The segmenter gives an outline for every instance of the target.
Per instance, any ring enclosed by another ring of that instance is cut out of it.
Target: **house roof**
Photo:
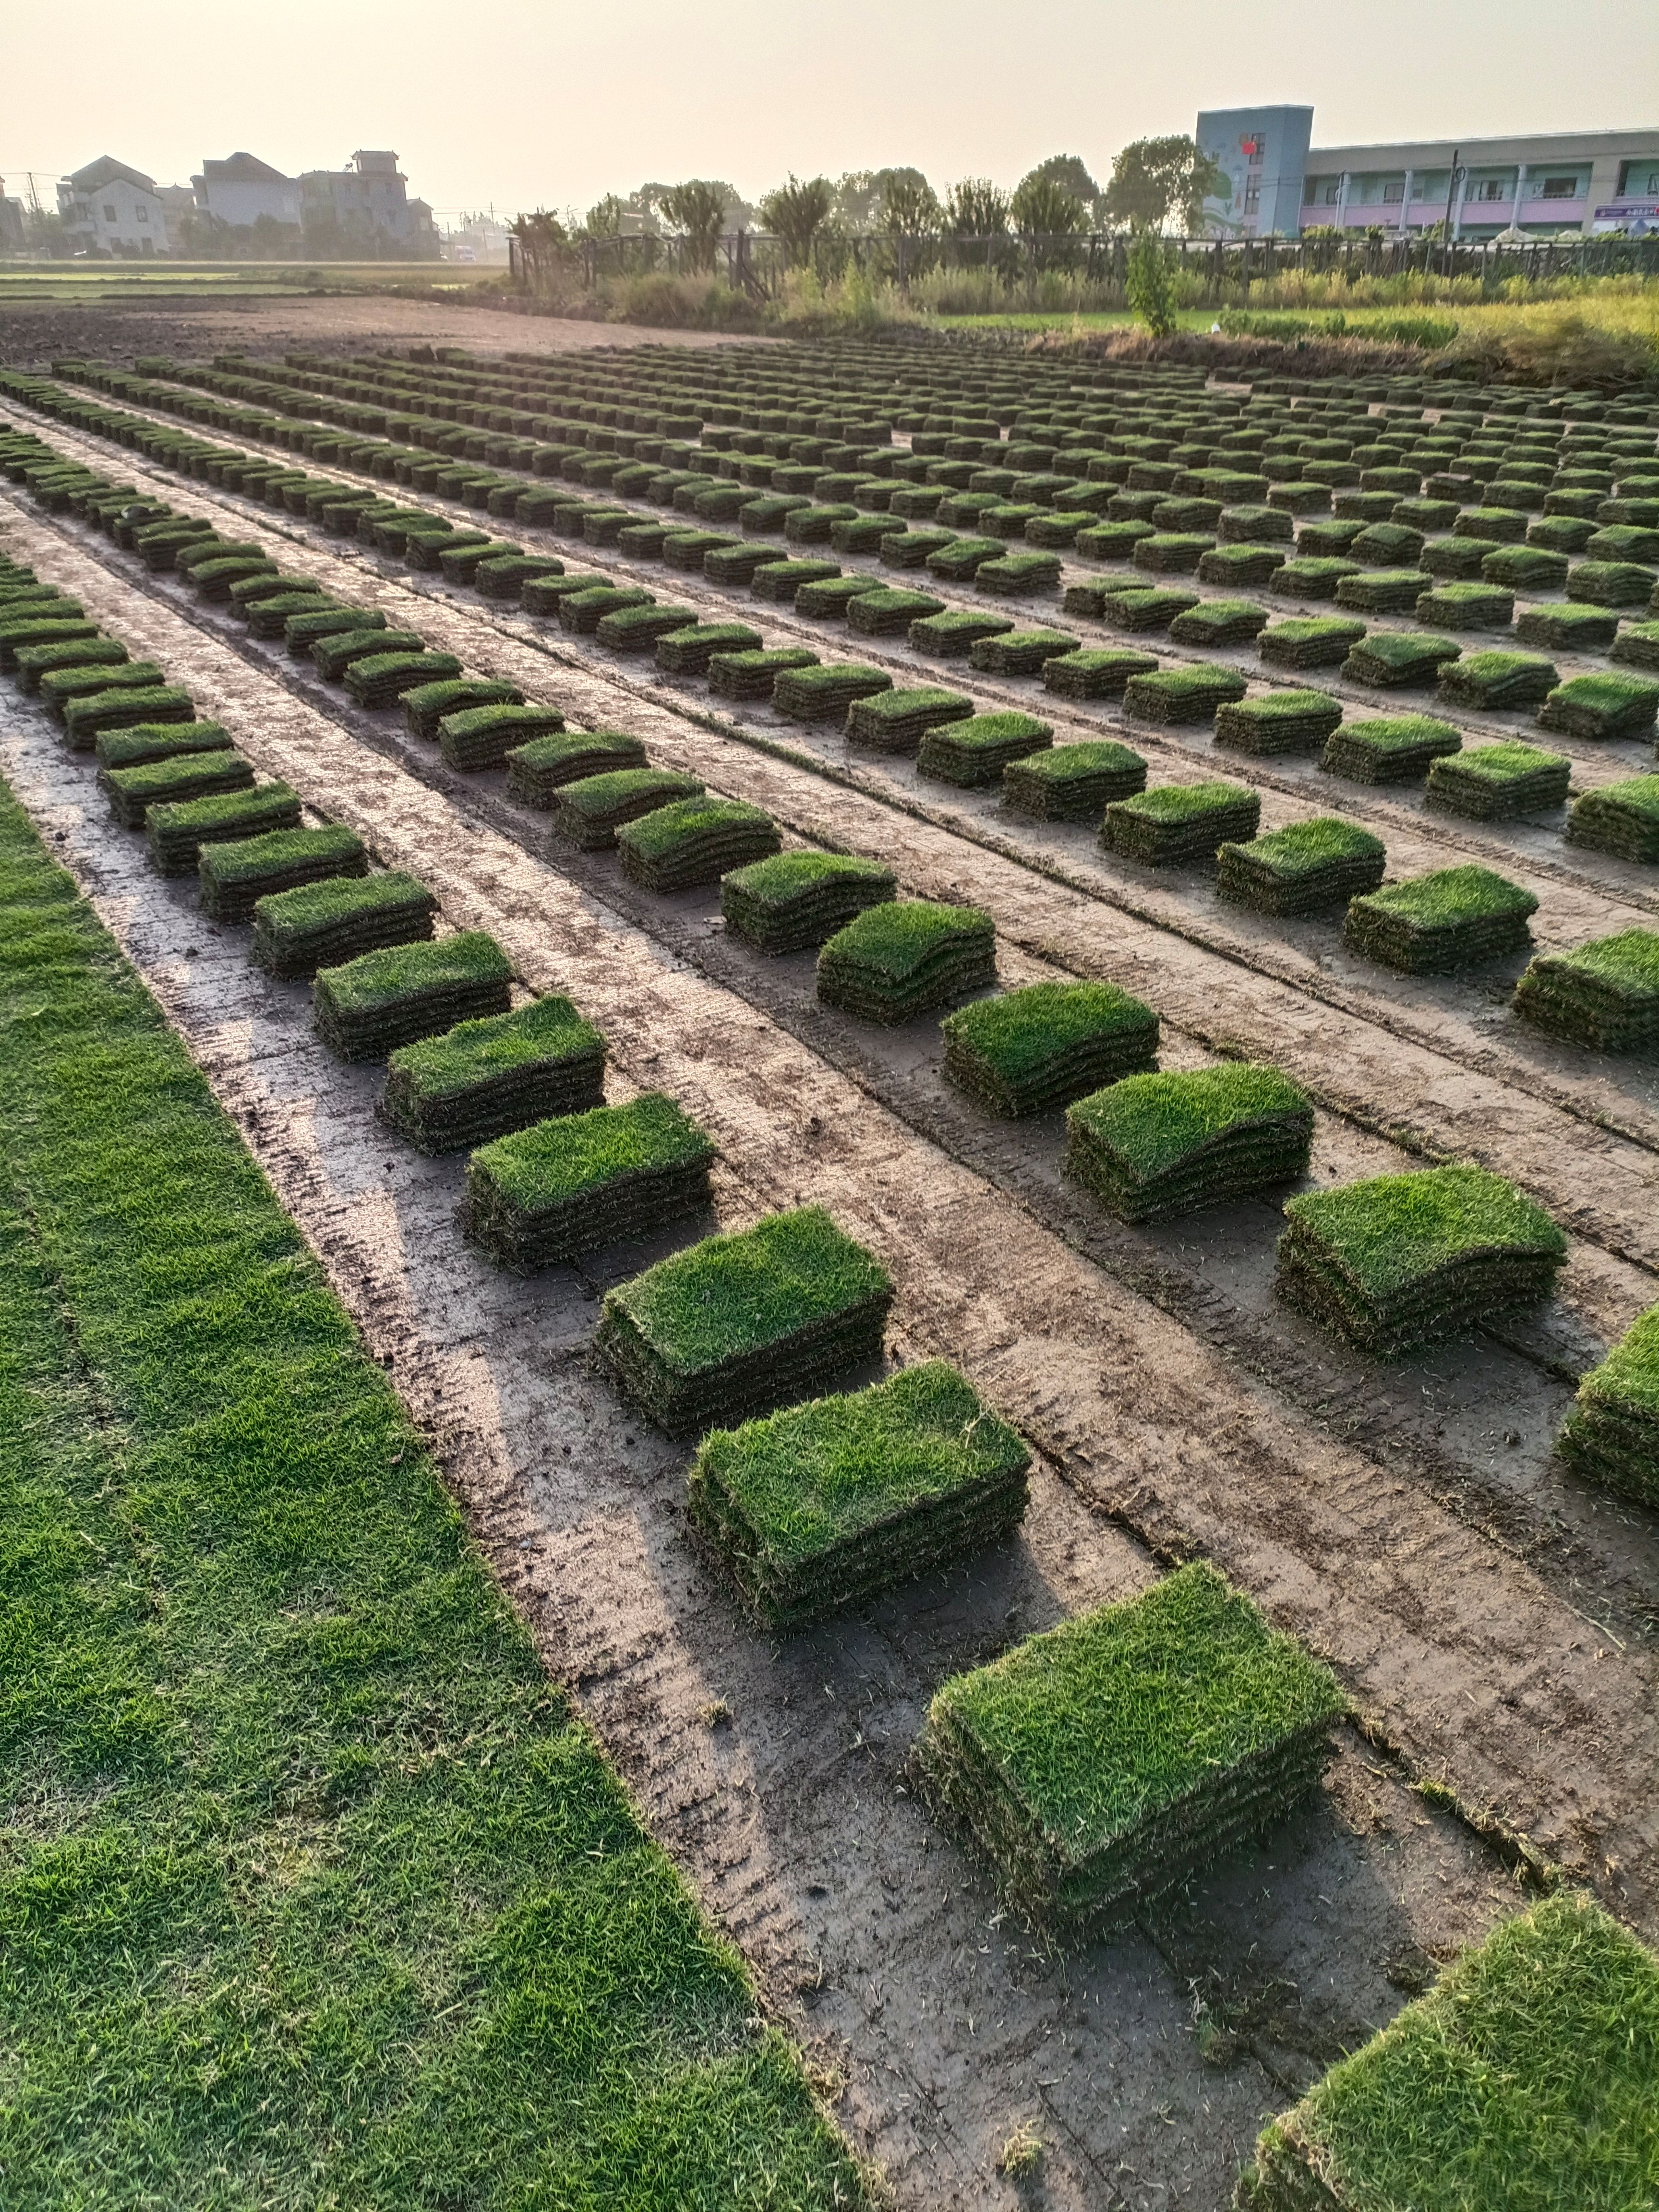
[[[140,190],[153,192],[155,185],[150,176],[106,154],[70,174],[68,181],[77,191],[90,192],[115,181],[125,181]]]
[[[292,179],[246,151],[239,151],[222,160],[204,159],[202,169],[203,181],[230,183],[291,183]]]

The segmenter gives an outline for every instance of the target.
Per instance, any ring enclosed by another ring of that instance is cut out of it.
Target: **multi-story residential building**
[[[301,177],[301,219],[310,237],[337,243],[340,250],[373,252],[387,244],[418,258],[438,258],[438,233],[428,203],[407,198],[405,177],[398,170],[396,152],[360,149],[352,155],[349,167],[338,172],[320,170],[303,173]]]
[[[167,202],[151,177],[106,155],[58,182],[58,205],[66,234],[74,250],[127,254],[165,254],[169,249]]]
[[[1314,110],[1310,106],[1278,106],[1206,112],[1198,115],[1195,135],[1198,146],[1229,177],[1231,198],[1206,200],[1206,219],[1210,228],[1227,234],[1245,236],[1293,234],[1298,228]]]
[[[301,220],[301,191],[300,179],[288,176],[246,152],[241,150],[224,159],[204,159],[201,173],[191,179],[197,210],[217,224],[251,230],[263,218],[284,226],[298,226]]]

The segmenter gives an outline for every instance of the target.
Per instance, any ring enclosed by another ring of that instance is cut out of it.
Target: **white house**
[[[59,181],[58,192],[59,211],[72,246],[77,250],[126,254],[159,254],[169,251],[167,204],[151,177],[106,155]]]
[[[243,150],[222,160],[204,158],[202,173],[191,179],[197,210],[216,222],[235,228],[252,228],[263,216],[282,224],[298,226],[301,220],[301,192],[299,179],[289,177]]]

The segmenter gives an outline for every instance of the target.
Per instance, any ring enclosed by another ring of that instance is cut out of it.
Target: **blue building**
[[[1270,106],[1200,112],[1194,133],[1199,148],[1228,175],[1231,196],[1206,200],[1206,228],[1223,236],[1294,235],[1299,229],[1313,116],[1312,106]]]

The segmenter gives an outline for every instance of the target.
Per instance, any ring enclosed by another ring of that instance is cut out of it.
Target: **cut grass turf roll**
[[[632,1401],[671,1436],[695,1436],[718,1424],[726,1425],[822,1387],[847,1369],[878,1355],[894,1290],[885,1268],[817,1207],[771,1216],[747,1231],[708,1238],[606,1294],[595,1346]]]
[[[785,670],[818,665],[819,655],[807,647],[780,647],[714,654],[708,665],[708,676],[711,695],[736,701],[770,701],[778,675]]]
[[[632,736],[611,731],[569,732],[559,730],[514,746],[506,755],[507,798],[516,803],[547,812],[556,805],[557,791],[564,785],[617,771],[645,768],[647,759],[642,742]]]
[[[1133,1073],[1156,1070],[1159,1035],[1158,1018],[1148,1006],[1114,986],[1106,983],[1043,981],[977,1001],[948,1016],[942,1024],[945,1075],[986,1111],[1007,1120],[1052,1113]]]
[[[116,665],[63,669],[44,672],[39,685],[40,695],[53,715],[66,725],[70,705],[102,693],[156,689],[165,685],[165,673],[156,663],[147,661],[128,662]]]
[[[412,736],[427,742],[437,742],[441,722],[449,715],[477,707],[522,704],[524,694],[516,684],[501,679],[447,679],[417,687],[404,695],[402,702],[406,726]]]
[[[1156,656],[1130,649],[1082,647],[1073,653],[1060,654],[1042,662],[1042,678],[1044,687],[1059,696],[1073,698],[1121,697],[1131,678],[1156,672],[1158,665]]]
[[[70,750],[90,751],[103,732],[140,725],[191,722],[196,719],[196,708],[189,692],[181,688],[159,684],[107,689],[68,701],[63,714]]]
[[[551,830],[554,842],[564,841],[586,852],[614,848],[617,830],[624,824],[677,801],[702,797],[706,787],[697,779],[678,772],[646,768],[613,770],[564,782],[554,789]]]
[[[1485,630],[1509,629],[1514,616],[1514,591],[1474,580],[1449,580],[1420,595],[1414,605],[1418,620],[1447,629]]]
[[[82,640],[20,647],[15,653],[15,669],[25,693],[38,693],[43,676],[59,672],[112,668],[129,660],[129,648],[120,641],[99,635]]]
[[[1079,1941],[1136,1911],[1282,1818],[1317,1784],[1346,1702],[1332,1674],[1291,1638],[1272,1630],[1253,1603],[1206,1563],[1185,1565],[1138,1598],[1099,1607],[1023,1643],[996,1662],[948,1680],[932,1700],[916,1753],[925,1790],[938,1810],[964,1826],[991,1865],[1000,1896],[1014,1911],[1062,1937]]]
[[[883,864],[848,855],[811,851],[783,852],[722,875],[720,885],[721,909],[726,928],[767,954],[775,956],[820,945],[868,908],[892,901],[897,883],[893,871]]]
[[[708,1174],[716,1153],[711,1139],[675,1101],[661,1093],[647,1092],[621,1106],[597,1106],[503,1134],[473,1152],[467,1164],[467,1188],[463,1217],[467,1237],[501,1266],[521,1272],[574,1259],[583,1253],[645,1235],[706,1210],[712,1202]]]
[[[1659,2075],[1659,1961],[1588,1896],[1563,1891],[1505,1923],[1447,1968],[1435,1988],[1331,2071],[1261,2135],[1236,2200],[1242,2212],[1370,2212],[1370,2207],[1411,2207],[1413,2212],[1468,2212],[1471,2207],[1635,2208],[1649,2197],[1655,2079]]]
[[[431,939],[438,899],[416,878],[398,871],[370,875],[359,881],[343,877],[258,898],[255,905],[253,958],[276,977],[298,980],[313,976],[320,968],[337,966],[369,950]]]
[[[1217,894],[1231,903],[1275,917],[1303,916],[1344,907],[1354,896],[1378,887],[1385,868],[1385,848],[1381,840],[1357,825],[1334,817],[1298,822],[1246,843],[1224,843],[1218,848]]]
[[[817,993],[821,1002],[861,1019],[891,1027],[995,984],[995,933],[991,916],[977,909],[919,901],[895,900],[865,910],[824,944],[817,965]]]
[[[1620,616],[1615,611],[1598,606],[1554,605],[1523,609],[1516,618],[1516,635],[1520,644],[1548,651],[1592,652],[1607,648],[1613,641],[1619,629]]]
[[[1476,1167],[1449,1167],[1377,1177],[1293,1198],[1285,1204],[1286,1229],[1279,1242],[1274,1288],[1279,1297],[1365,1352],[1384,1358],[1468,1333],[1491,1315],[1547,1297],[1566,1252],[1566,1239],[1547,1213],[1503,1178]]]
[[[1195,665],[1168,669],[1130,678],[1124,690],[1125,711],[1140,720],[1164,726],[1185,725],[1212,720],[1219,707],[1244,698],[1249,683],[1240,672],[1216,666]]]
[[[1287,556],[1283,547],[1246,542],[1214,546],[1200,557],[1195,572],[1200,582],[1237,589],[1269,586]]]
[[[1003,803],[1006,808],[1036,820],[1098,822],[1107,805],[1143,791],[1148,769],[1145,758],[1128,746],[1108,739],[1048,747],[1010,763],[1003,770]]]
[[[564,732],[564,715],[551,706],[535,702],[489,704],[466,708],[444,717],[438,726],[441,754],[447,763],[466,773],[502,768],[511,752],[541,736]]]
[[[750,587],[754,598],[784,605],[793,605],[801,586],[838,579],[842,574],[838,562],[824,560],[778,560],[756,571],[750,580]]]
[[[890,690],[853,702],[847,710],[846,732],[850,742],[877,750],[896,754],[914,753],[927,732],[941,723],[963,720],[974,714],[973,702],[969,697],[939,687],[920,687],[912,689]]]
[[[389,1056],[387,1079],[378,1109],[380,1119],[424,1153],[436,1155],[471,1147],[552,1117],[586,1111],[602,1103],[606,1049],[604,1036],[565,996],[551,994],[508,1012],[460,1023],[442,1035],[398,1048]]]
[[[775,1633],[797,1629],[997,1541],[1024,1518],[1030,1454],[1022,1437],[984,1405],[964,1378],[945,1362],[918,1364],[860,1392],[822,1398],[704,1437],[687,1480],[690,1521],[713,1551],[756,1625]]]
[[[795,611],[802,616],[816,619],[845,621],[849,604],[860,596],[884,588],[876,579],[866,575],[838,576],[803,583],[794,595]]]
[[[1101,830],[1102,848],[1149,866],[1165,866],[1212,857],[1222,842],[1250,840],[1260,827],[1260,795],[1249,787],[1224,781],[1210,781],[1188,786],[1164,785],[1146,789],[1106,807]]]
[[[1614,641],[1610,657],[1614,662],[1651,673],[1659,673],[1659,621],[1632,624]]]
[[[383,611],[367,610],[336,605],[306,609],[290,615],[284,623],[282,632],[287,650],[294,658],[311,658],[319,641],[369,629],[387,632],[389,626]]]
[[[945,611],[945,602],[927,592],[896,587],[884,587],[864,592],[849,600],[847,610],[848,629],[855,635],[885,636],[908,632],[909,623]]]
[[[969,647],[970,667],[980,672],[999,675],[1027,675],[1038,673],[1050,660],[1079,650],[1082,640],[1069,632],[1044,629],[1012,629],[979,638]]]
[[[138,724],[100,733],[93,749],[100,771],[136,767],[194,753],[216,753],[234,750],[229,733],[222,724],[213,721],[195,721],[185,723]]]
[[[1275,574],[1273,587],[1276,593],[1311,600],[1334,600],[1340,583],[1346,579],[1363,574],[1360,565],[1342,556],[1297,556],[1286,561]]]
[[[1474,820],[1510,819],[1562,805],[1567,798],[1572,765],[1569,757],[1514,741],[1481,746],[1437,759],[1431,765],[1425,799],[1430,806]]]
[[[1273,624],[1259,634],[1257,647],[1264,664],[1297,670],[1340,664],[1366,634],[1366,624],[1349,617],[1295,617]]]
[[[1200,594],[1181,586],[1139,586],[1127,585],[1106,590],[1102,595],[1101,613],[1103,619],[1115,627],[1133,631],[1166,629],[1176,617],[1200,604]]]
[[[459,1022],[509,1011],[512,966],[493,937],[483,932],[464,932],[435,941],[408,942],[362,954],[342,965],[319,969],[313,987],[313,1023],[320,1039],[341,1059],[350,1062],[382,1059],[396,1047],[443,1032]]]
[[[108,800],[112,817],[125,829],[143,830],[151,806],[252,789],[255,781],[252,766],[240,753],[231,748],[215,751],[173,754],[135,765],[100,770],[96,781]]]
[[[1528,921],[1539,904],[1534,895],[1477,864],[1465,864],[1385,886],[1352,901],[1344,924],[1344,942],[1352,952],[1409,975],[1445,974],[1503,957],[1528,944]]]
[[[1659,864],[1659,775],[1648,774],[1620,781],[1587,793],[1575,803],[1565,826],[1566,841],[1585,848],[1608,853],[1625,860],[1645,865]]]
[[[1581,1477],[1650,1506],[1659,1503],[1659,1306],[1648,1308],[1596,1368],[1584,1376],[1558,1441],[1561,1457]],[[1650,956],[1647,965],[1650,981],[1654,974]]]
[[[1656,585],[1653,568],[1626,562],[1585,561],[1564,577],[1567,598],[1613,609],[1646,605]],[[1555,556],[1565,566],[1565,556]]]
[[[616,840],[624,874],[647,890],[665,894],[718,881],[726,872],[778,853],[781,841],[775,823],[764,810],[744,802],[705,794],[670,804],[622,825]]]
[[[1272,1066],[1241,1062],[1197,1070],[1128,1076],[1075,1103],[1067,1111],[1065,1170],[1119,1219],[1139,1223],[1174,1218],[1204,1206],[1242,1200],[1305,1175],[1314,1127],[1311,1102],[1297,1085]]]
[[[1319,764],[1324,771],[1365,784],[1396,784],[1417,781],[1425,776],[1436,759],[1456,753],[1462,747],[1462,735],[1449,723],[1424,715],[1395,715],[1340,725],[1328,740]]]
[[[310,656],[319,674],[329,683],[342,683],[353,661],[371,657],[417,652],[424,648],[417,632],[390,629],[380,625],[369,625],[317,636],[310,647]]]
[[[637,604],[602,615],[593,632],[597,642],[606,649],[627,653],[653,652],[657,639],[666,634],[695,626],[698,617],[691,607],[654,604]]]
[[[258,837],[271,832],[298,830],[301,823],[300,796],[286,783],[272,782],[252,788],[149,805],[144,823],[150,861],[162,875],[175,876],[197,873],[200,851],[213,843]]]
[[[1343,710],[1339,702],[1316,690],[1286,690],[1219,704],[1215,714],[1215,737],[1218,745],[1259,757],[1318,750],[1340,724]]]
[[[1542,727],[1583,738],[1613,740],[1652,737],[1659,708],[1659,681],[1614,672],[1571,678],[1547,693],[1536,718]]]
[[[913,622],[908,633],[908,642],[917,651],[957,659],[967,657],[974,645],[983,639],[1012,632],[1016,628],[1012,617],[975,610],[960,608]]]
[[[1016,710],[1003,710],[932,725],[921,738],[916,756],[918,773],[966,788],[983,788],[1000,782],[1008,764],[1050,747],[1053,742],[1052,725]]]
[[[1189,647],[1220,647],[1249,641],[1258,635],[1269,621],[1267,611],[1247,600],[1220,599],[1203,601],[1175,617],[1170,626],[1170,635],[1174,642]]]
[[[1647,929],[1633,928],[1562,952],[1537,955],[1520,981],[1513,1002],[1516,1012],[1549,1033],[1595,1051],[1625,1053],[1651,1050],[1659,1042],[1659,935]]]
[[[1487,651],[1468,654],[1442,667],[1437,678],[1437,696],[1448,705],[1487,711],[1537,706],[1560,681],[1553,662],[1540,655],[1503,651]]]
[[[362,840],[344,826],[332,824],[315,829],[286,829],[228,842],[209,842],[199,849],[198,866],[202,910],[210,919],[229,925],[251,921],[258,899],[312,883],[367,876],[369,860]]]
[[[779,712],[795,720],[808,723],[830,720],[842,720],[854,702],[892,689],[892,677],[884,671],[853,662],[799,666],[781,672],[774,681],[773,702]]]
[[[423,651],[384,652],[353,661],[345,672],[344,686],[354,704],[373,712],[396,704],[408,690],[439,680],[459,676],[462,664],[454,654]]]
[[[1446,665],[1458,659],[1462,650],[1454,641],[1407,632],[1372,631],[1353,647],[1343,662],[1341,672],[1352,680],[1377,688],[1401,689],[1425,685],[1436,682]]]

